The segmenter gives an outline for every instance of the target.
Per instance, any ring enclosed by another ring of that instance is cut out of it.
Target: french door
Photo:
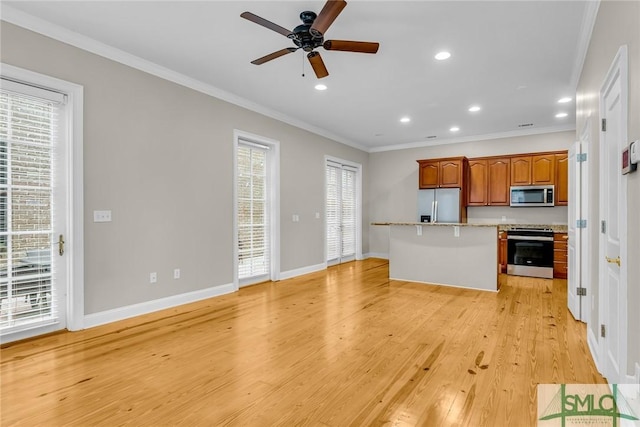
[[[356,259],[357,251],[358,197],[358,168],[327,159],[326,168],[326,199],[325,203],[326,229],[326,259],[328,266]]]
[[[66,210],[67,202],[66,159],[67,142],[65,95],[3,78],[0,90],[0,332],[3,342],[66,328],[66,316],[67,266],[61,259],[63,255],[68,217]]]

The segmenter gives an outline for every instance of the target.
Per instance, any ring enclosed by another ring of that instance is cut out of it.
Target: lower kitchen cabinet
[[[567,277],[568,266],[567,259],[567,249],[568,245],[567,241],[568,235],[567,233],[554,233],[554,256],[553,277],[555,278],[566,279]]]
[[[498,236],[499,241],[498,247],[499,273],[506,273],[507,269],[507,231],[499,231]]]

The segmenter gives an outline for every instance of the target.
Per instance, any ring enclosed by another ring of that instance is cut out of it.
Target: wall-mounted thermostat
[[[631,143],[628,147],[626,147],[622,150],[622,154],[621,161],[622,159],[621,170],[622,174],[627,174],[633,172],[637,169],[638,152],[638,141],[636,141]],[[635,158],[635,162],[631,159]]]

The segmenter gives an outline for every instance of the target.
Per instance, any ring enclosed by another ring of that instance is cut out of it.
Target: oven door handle
[[[553,237],[537,236],[511,236],[507,235],[507,239],[514,240],[536,241],[553,241]]]

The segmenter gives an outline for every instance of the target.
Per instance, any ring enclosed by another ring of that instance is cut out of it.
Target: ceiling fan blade
[[[267,55],[257,59],[253,61],[251,61],[251,63],[256,65],[260,65],[264,63],[280,57],[282,56],[296,51],[299,48],[288,47],[290,48],[285,48]]]
[[[250,12],[243,12],[240,16],[250,21],[269,29],[279,33],[285,36],[285,37],[289,37],[293,33],[291,31],[267,20]]]
[[[375,42],[350,41],[344,40],[328,40],[324,42],[323,47],[327,50],[347,51],[352,52],[369,53],[373,54],[377,52],[379,47],[379,43]]]
[[[313,51],[308,53],[307,57],[318,79],[324,78],[329,75],[328,71],[325,66],[321,56],[318,52]]]
[[[347,4],[345,0],[328,0],[319,14],[314,21],[309,31],[313,36],[318,37],[324,35],[326,31],[341,12]]]

